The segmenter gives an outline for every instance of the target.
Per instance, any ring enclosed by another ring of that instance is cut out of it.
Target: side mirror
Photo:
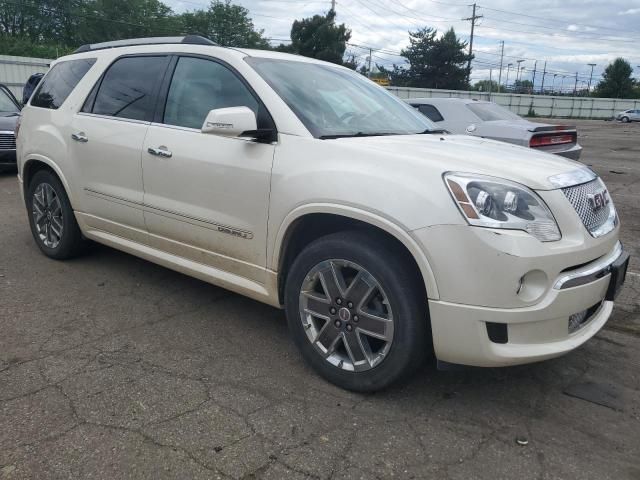
[[[245,105],[240,107],[235,107],[215,109],[209,112],[203,124],[201,131],[205,133],[229,137],[240,137],[246,132],[257,130],[257,122],[255,113]]]

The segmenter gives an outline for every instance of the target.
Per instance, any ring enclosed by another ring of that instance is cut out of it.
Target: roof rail
[[[165,37],[153,37],[128,39],[92,44],[84,44],[72,53],[79,53],[97,50],[121,47],[130,46],[161,44],[182,44],[205,45],[217,46],[218,44],[205,37],[198,35],[185,35],[187,36]]]

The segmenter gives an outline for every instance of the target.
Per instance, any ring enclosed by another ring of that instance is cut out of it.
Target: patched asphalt
[[[32,240],[14,175],[0,174],[0,478],[196,479],[201,478],[330,479],[416,478],[479,479],[640,479],[640,164],[640,124],[577,122],[585,152],[582,160],[603,176],[619,211],[623,227],[622,239],[633,256],[628,280],[608,325],[583,347],[559,359],[523,367],[440,372],[430,363],[409,383],[371,396],[349,393],[324,382],[304,364],[289,338],[283,312],[108,248],[96,245],[86,256],[65,263],[44,258]]]

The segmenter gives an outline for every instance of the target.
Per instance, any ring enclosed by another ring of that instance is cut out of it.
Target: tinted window
[[[32,99],[31,104],[33,106],[44,108],[55,109],[59,108],[84,76],[95,62],[95,59],[80,59],[61,62],[56,64],[45,77]]]
[[[137,120],[152,121],[155,104],[155,99],[154,95],[157,84],[164,72],[168,57],[143,56],[145,57],[127,57],[117,60],[107,71],[98,88],[94,98],[93,91],[88,98],[83,110],[97,114]]]
[[[164,115],[164,123],[168,124],[200,129],[210,110],[221,108],[243,106],[248,107],[258,114],[259,104],[253,95],[238,77],[226,67],[216,62],[198,58],[186,57],[181,57],[178,62],[172,79],[167,98]]]
[[[443,116],[441,114],[435,106],[427,104],[422,104],[417,106],[418,110],[424,115],[431,120],[435,122],[440,122],[444,120]]]

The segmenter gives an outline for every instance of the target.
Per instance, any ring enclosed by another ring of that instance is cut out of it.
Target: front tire
[[[624,123],[629,123],[630,121],[629,117],[625,117],[627,116],[623,117],[622,116],[621,121]]]
[[[60,180],[52,173],[46,170],[41,170],[36,173],[30,183],[26,197],[26,201],[31,232],[37,245],[44,254],[51,258],[61,260],[75,257],[82,251],[83,239],[67,194]]]
[[[289,328],[295,342],[307,362],[325,379],[345,389],[362,392],[377,391],[406,378],[422,365],[430,348],[426,298],[421,277],[410,259],[397,249],[396,245],[384,238],[364,232],[350,231],[325,236],[313,242],[300,253],[291,267],[285,286],[285,304]]]

